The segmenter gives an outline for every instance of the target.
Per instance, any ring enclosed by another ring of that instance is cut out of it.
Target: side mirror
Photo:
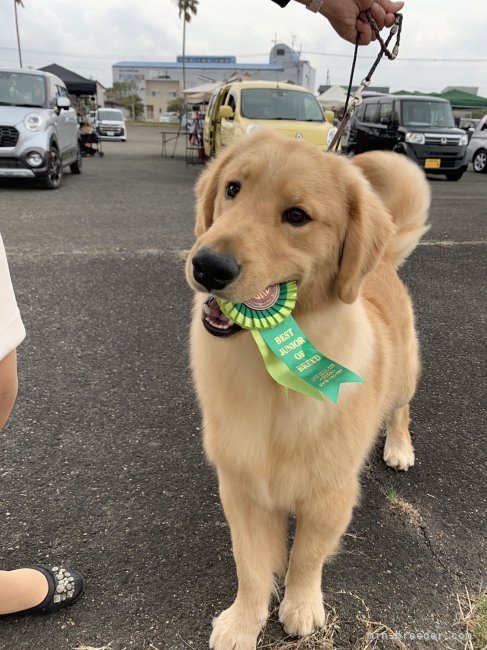
[[[335,115],[334,111],[330,110],[324,110],[325,118],[328,122],[333,123],[335,116]]]
[[[66,110],[70,108],[71,104],[69,98],[61,96],[59,97],[58,97],[56,101],[56,105],[59,110],[59,111],[63,109]]]
[[[234,118],[234,113],[233,109],[229,106],[228,105],[224,105],[220,107],[219,111],[219,115],[220,119],[227,119],[229,120]]]

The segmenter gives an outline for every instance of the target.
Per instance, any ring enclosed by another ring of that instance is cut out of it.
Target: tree
[[[185,68],[186,37],[186,23],[191,21],[192,17],[197,14],[199,0],[175,0],[179,10],[179,17],[183,17],[183,33],[182,56],[183,84],[183,91],[186,87]]]
[[[21,69],[23,66],[22,62],[21,49],[20,40],[19,27],[18,20],[17,5],[24,7],[23,0],[14,0],[14,10],[16,30],[18,50],[19,61],[20,67]]]
[[[180,121],[184,113],[185,101],[183,97],[178,97],[169,101],[167,105],[167,111],[179,113],[178,114]]]
[[[122,107],[130,112],[131,119],[136,120],[139,115],[143,114],[144,110],[142,99],[140,97],[136,92],[138,84],[136,80],[130,80],[132,81],[120,82],[115,82],[112,87],[107,89],[105,95],[105,103]]]

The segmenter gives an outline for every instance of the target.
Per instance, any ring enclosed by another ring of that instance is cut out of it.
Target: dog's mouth
[[[210,295],[209,298],[204,302],[201,316],[203,325],[208,332],[214,336],[223,337],[230,336],[238,332],[242,329],[239,325],[235,323],[226,316],[222,312],[215,297]]]

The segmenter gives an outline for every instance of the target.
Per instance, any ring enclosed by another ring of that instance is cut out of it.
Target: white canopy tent
[[[320,104],[325,110],[332,110],[336,111],[344,107],[346,100],[346,90],[342,87],[338,85],[334,85],[329,88],[323,93],[317,97]]]
[[[182,92],[185,97],[186,101],[190,103],[208,102],[214,90],[221,86],[223,82],[217,81],[219,82],[211,82],[185,89]]]

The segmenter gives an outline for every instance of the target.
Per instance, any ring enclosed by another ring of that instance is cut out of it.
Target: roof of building
[[[260,64],[244,63],[194,63],[188,62],[184,64],[186,69],[199,69],[203,68],[208,69],[243,70],[253,69],[258,70],[264,69],[280,71],[284,70],[282,64],[274,64],[264,63]],[[182,69],[183,65],[181,62],[153,61],[121,61],[113,64],[112,68],[151,68],[174,69]]]

